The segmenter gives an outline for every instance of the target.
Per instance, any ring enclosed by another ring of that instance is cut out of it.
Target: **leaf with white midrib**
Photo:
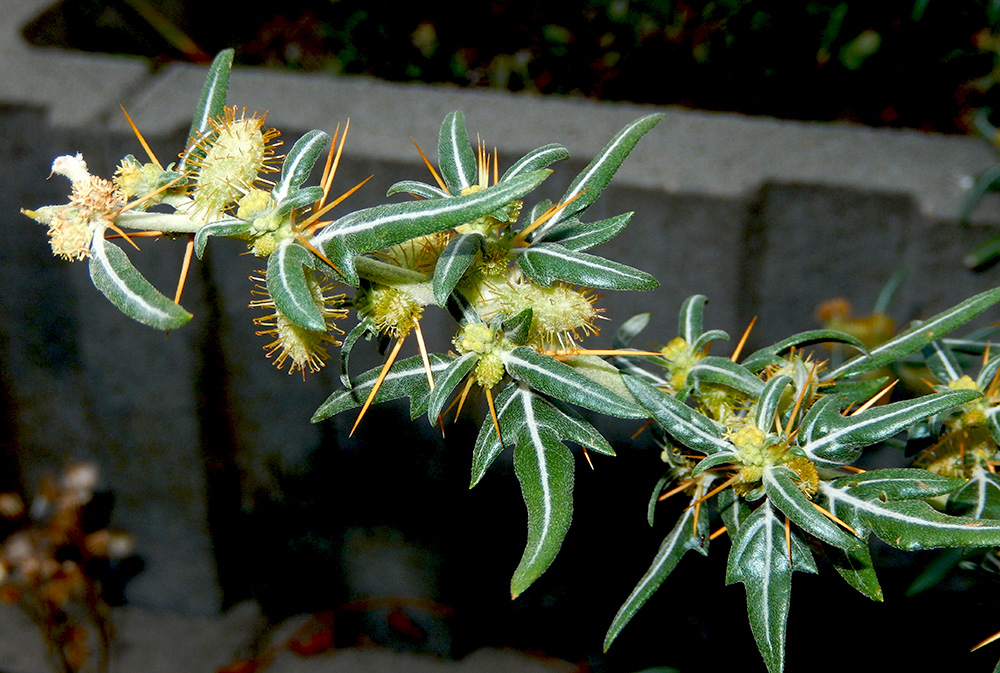
[[[824,406],[822,411],[807,419],[809,428],[799,435],[804,438],[801,448],[809,459],[821,466],[837,466],[853,462],[864,447],[871,446],[893,435],[919,420],[980,397],[979,391],[965,390],[951,390],[924,396],[919,398],[873,407],[861,413],[845,417],[837,413],[835,405]],[[818,437],[813,436],[820,425],[826,430]]]
[[[604,289],[641,291],[655,289],[659,284],[653,276],[638,269],[593,255],[568,249],[557,243],[546,242],[521,249],[516,259],[519,267],[529,278],[542,285],[548,285],[558,281]]]
[[[725,385],[753,397],[757,397],[763,392],[764,382],[754,374],[741,365],[733,362],[727,358],[712,356],[705,356],[689,371],[688,380],[705,381]]]
[[[976,464],[968,481],[950,494],[948,501],[948,513],[962,514],[976,519],[983,518],[1000,518],[1000,476],[989,472],[980,466]]]
[[[402,360],[396,361],[390,368],[373,400],[375,404],[407,396],[411,399],[410,408],[411,420],[426,412],[430,390],[422,357],[418,355]],[[379,366],[359,375],[354,381],[354,387],[335,390],[313,414],[311,421],[315,423],[347,410],[362,406],[368,397],[383,367]],[[430,353],[428,357],[432,374],[439,374],[451,364],[453,358],[438,353]]]
[[[816,567],[810,551],[793,532],[789,538],[791,549],[786,544],[784,521],[775,512],[767,499],[750,515],[733,537],[726,571],[726,584],[743,583],[746,591],[748,616],[756,642],[770,673],[780,673],[783,668],[787,617],[790,603],[791,577],[793,570],[815,573]]]
[[[860,544],[859,540],[845,531],[815,508],[794,482],[791,470],[778,466],[770,466],[763,471],[762,481],[767,495],[774,506],[778,509],[800,528],[830,545],[844,549],[849,549]]]
[[[478,252],[483,249],[485,241],[484,237],[478,233],[468,233],[455,235],[448,243],[438,259],[435,266],[432,284],[435,298],[439,306],[444,307],[450,295],[474,261]]]
[[[627,387],[637,400],[649,413],[674,439],[690,448],[710,455],[721,452],[731,452],[735,448],[730,442],[724,439],[722,431],[712,421],[678,400],[643,380],[631,375],[624,375],[623,379]]]
[[[539,423],[535,415],[530,392],[522,387],[517,395],[523,423],[515,434],[514,465],[528,512],[528,538],[524,552],[511,581],[511,596],[515,599],[548,568],[558,552],[572,520],[573,456],[553,429]]]
[[[89,271],[93,284],[115,306],[127,316],[148,326],[163,330],[175,329],[187,323],[193,316],[180,306],[156,290],[131,263],[125,253],[117,246],[105,240],[104,230],[100,229],[93,234]]]
[[[459,226],[522,197],[540,184],[551,172],[546,170],[522,175],[497,185],[462,196],[413,202],[384,204],[349,213],[327,226],[310,240],[312,245],[322,251],[337,268],[345,282],[356,287],[359,281],[354,258],[359,255],[384,249],[404,242],[418,236],[430,234]]]
[[[821,482],[820,490],[827,500],[827,509],[836,515],[859,521],[872,530],[880,539],[900,549],[915,550],[962,546],[977,547],[1000,546],[1000,520],[948,516],[940,513],[923,500],[883,501],[879,499],[867,500],[856,496],[845,489],[839,489],[826,482]]]
[[[539,243],[557,223],[584,210],[598,198],[624,160],[641,137],[663,118],[664,114],[654,114],[645,116],[630,123],[617,133],[602,150],[573,181],[560,201],[565,204],[572,200],[574,201],[557,213],[533,235],[532,240]]]
[[[606,652],[614,640],[631,619],[659,587],[675,567],[683,555],[688,551],[693,549],[706,556],[708,552],[708,519],[704,515],[698,519],[698,531],[695,531],[694,522],[695,507],[688,507],[683,512],[672,530],[662,542],[651,564],[618,611],[607,632],[604,642],[604,648]]]
[[[320,155],[325,149],[330,139],[329,135],[322,131],[316,130],[311,130],[299,138],[295,143],[284,159],[280,178],[271,193],[276,202],[281,202],[303,183],[310,175]]]
[[[471,148],[463,111],[453,111],[446,116],[440,129],[438,149],[441,174],[451,193],[457,195],[464,189],[477,183],[477,163],[476,158]]]
[[[327,329],[325,319],[315,300],[313,293],[306,268],[312,265],[313,259],[311,253],[292,239],[286,239],[269,257],[266,272],[267,289],[278,310],[286,317],[300,327],[317,332],[323,332]]]
[[[911,353],[967,322],[1000,300],[1000,288],[994,288],[974,296],[924,321],[919,322],[895,337],[871,350],[869,354],[855,357],[833,370],[828,372],[821,379],[825,381],[850,377],[879,367]]]
[[[194,144],[210,127],[209,120],[223,113],[227,97],[232,63],[235,51],[231,48],[220,51],[215,57],[206,76],[189,131],[186,148],[182,154],[176,171],[183,171],[190,159]]]
[[[624,418],[643,418],[647,415],[635,405],[630,403],[573,368],[549,356],[542,354],[530,347],[522,346],[503,353],[502,357],[507,371],[512,377],[547,395],[574,404],[608,415]]]

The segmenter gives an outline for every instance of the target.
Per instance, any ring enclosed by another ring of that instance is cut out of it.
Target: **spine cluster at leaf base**
[[[139,231],[188,240],[188,256],[201,256],[210,237],[239,239],[267,265],[254,282],[252,306],[268,312],[255,320],[276,365],[304,373],[319,369],[338,346],[341,387],[313,415],[314,423],[358,407],[358,422],[372,403],[409,397],[411,417],[436,424],[477,390],[489,405],[472,452],[472,486],[509,445],[527,509],[527,543],[510,585],[515,598],[546,570],[557,555],[572,520],[574,457],[566,442],[612,457],[612,444],[576,409],[651,423],[666,467],[650,498],[649,520],[660,499],[686,499],[686,506],[649,567],[610,625],[606,648],[690,549],[707,556],[712,540],[729,537],[726,582],[744,584],[751,627],[768,670],[782,671],[792,572],[817,572],[812,550],[819,544],[848,584],[877,601],[883,597],[867,545],[872,534],[899,549],[988,548],[1000,545],[1000,482],[994,472],[1000,428],[997,418],[999,354],[990,356],[987,332],[949,341],[947,335],[1000,300],[1000,289],[976,295],[871,349],[847,333],[826,329],[797,334],[749,355],[711,356],[712,343],[729,338],[722,330],[703,330],[704,296],[691,296],[680,309],[679,334],[658,352],[630,347],[649,319],[644,313],[621,325],[610,350],[587,350],[582,341],[599,330],[599,290],[651,290],[658,282],[644,271],[586,252],[624,231],[632,213],[592,221],[587,214],[628,154],[662,115],[645,116],[624,127],[571,182],[558,203],[530,198],[568,151],[555,143],[531,151],[501,172],[497,152],[471,146],[462,112],[449,113],[441,126],[436,169],[425,157],[431,180],[397,182],[388,194],[415,196],[332,217],[329,213],[360,185],[333,199],[330,192],[347,133],[307,132],[280,158],[276,131],[264,128],[264,119],[225,105],[232,52],[226,51],[212,64],[186,146],[174,164],[125,158],[112,182],[91,176],[81,157],[59,157],[52,169],[73,181],[71,202],[24,212],[48,227],[54,254],[88,261],[94,285],[127,315],[154,328],[176,329],[191,317],[179,304],[181,281],[172,300],[146,282],[108,233],[129,239]],[[931,393],[888,403],[889,380],[865,375],[920,357],[938,381]],[[929,446],[911,467],[865,471],[851,466],[866,450],[902,435]],[[357,375],[349,373],[349,355],[360,340],[374,340],[386,357],[384,365]],[[443,353],[427,348],[420,325],[428,317],[455,321],[456,335]],[[804,354],[816,343],[837,343],[857,354],[834,367]],[[399,359],[400,347],[413,334],[421,355]],[[324,167],[318,186],[305,185],[322,158]],[[350,330],[339,326],[353,313],[357,323]],[[977,379],[965,372],[980,363]]]

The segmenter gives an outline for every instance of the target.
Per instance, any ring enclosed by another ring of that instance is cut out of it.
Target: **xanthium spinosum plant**
[[[176,163],[161,165],[137,132],[151,162],[125,157],[111,182],[90,174],[81,156],[59,157],[52,170],[73,182],[70,203],[23,211],[47,227],[55,256],[88,262],[93,283],[114,305],[135,320],[164,331],[178,328],[192,317],[179,304],[183,278],[171,300],[142,277],[113,239],[148,233],[188,239],[187,258],[202,255],[210,237],[242,240],[266,267],[255,279],[251,306],[267,312],[254,320],[277,367],[314,372],[339,348],[340,388],[312,415],[314,423],[360,406],[359,422],[370,404],[409,397],[411,417],[435,424],[479,387],[490,409],[472,449],[472,486],[509,445],[527,509],[527,543],[511,580],[511,596],[520,595],[551,565],[573,519],[574,457],[566,442],[613,457],[612,444],[574,408],[648,423],[662,448],[663,471],[650,498],[649,521],[659,500],[684,497],[688,504],[606,632],[606,649],[689,550],[704,555],[720,535],[730,538],[725,582],[744,584],[750,626],[769,672],[782,671],[793,572],[817,572],[814,551],[820,548],[849,586],[879,602],[883,597],[868,545],[872,535],[901,550],[990,548],[1000,546],[999,353],[991,354],[988,330],[957,339],[947,336],[1000,300],[1000,289],[983,292],[872,347],[844,331],[821,329],[797,334],[744,357],[741,343],[729,358],[709,354],[714,342],[729,339],[725,331],[703,329],[704,296],[691,296],[680,309],[679,334],[657,352],[631,348],[650,316],[638,315],[620,326],[610,350],[587,350],[583,345],[602,319],[597,290],[653,290],[658,282],[644,271],[586,252],[622,232],[633,213],[587,222],[585,216],[634,146],[661,118],[643,116],[622,129],[570,184],[559,202],[524,203],[568,151],[558,143],[537,148],[500,173],[498,155],[471,145],[462,112],[449,113],[440,129],[437,169],[424,157],[433,180],[399,182],[388,191],[417,198],[329,216],[355,188],[333,199],[330,192],[347,133],[308,132],[282,158],[276,154],[278,132],[264,127],[264,118],[225,105],[232,51],[224,51],[211,65],[186,146]],[[852,466],[865,451],[901,434],[929,445],[911,467],[865,470]],[[932,373],[933,391],[890,403],[884,368],[918,361]],[[420,330],[426,311],[456,322],[457,334],[447,352],[429,352]],[[375,340],[387,355],[384,365],[352,377],[349,355],[359,340]],[[830,342],[857,353],[834,366],[809,356],[807,346]],[[421,355],[398,360],[401,345],[413,333]],[[320,185],[305,186],[316,163],[326,155]],[[339,327],[353,309],[358,324],[343,333]]]

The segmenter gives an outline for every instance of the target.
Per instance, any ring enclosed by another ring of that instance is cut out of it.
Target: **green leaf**
[[[318,332],[325,332],[327,328],[324,317],[315,300],[306,269],[313,266],[313,257],[311,252],[291,239],[286,239],[268,258],[266,277],[268,291],[278,310],[291,321],[302,328]]]
[[[846,343],[854,346],[863,352],[867,352],[866,346],[860,340],[853,336],[834,330],[813,330],[796,334],[755,352],[744,359],[741,364],[748,369],[755,372],[763,370],[766,366],[779,363],[781,354],[792,348],[798,348],[819,343]]]
[[[450,193],[457,196],[464,189],[478,183],[478,166],[476,158],[471,148],[463,111],[453,111],[446,116],[440,128],[438,150],[441,173]]]
[[[845,531],[814,507],[812,503],[802,492],[795,483],[792,470],[782,467],[769,466],[763,471],[762,482],[770,502],[800,528],[817,538],[833,546],[843,549],[850,549],[861,544],[859,540]]]
[[[700,382],[705,381],[718,384],[722,384],[755,398],[763,392],[764,382],[745,367],[726,358],[714,356],[707,356],[699,361],[689,372],[687,380]]]
[[[373,403],[379,403],[405,397],[410,397],[410,415],[412,420],[427,412],[429,389],[422,357],[418,355],[393,363],[374,398]],[[375,384],[383,367],[376,367],[358,376],[353,387],[339,390],[330,395],[312,416],[311,422],[315,423],[324,420],[341,412],[363,405]],[[429,357],[432,374],[437,375],[444,371],[452,362],[454,358],[432,352]]]
[[[873,565],[869,548],[867,544],[860,544],[847,549],[842,549],[835,547],[830,547],[826,549],[827,556],[831,563],[844,580],[861,593],[874,601],[883,602],[884,596]]]
[[[721,465],[735,463],[738,459],[737,453],[732,451],[724,451],[707,456],[699,461],[691,473],[691,477],[695,477],[705,471]]]
[[[816,567],[810,551],[794,533],[790,537],[791,550],[786,544],[783,518],[778,517],[766,499],[750,516],[733,537],[727,567],[726,584],[743,583],[745,587],[749,620],[756,642],[770,673],[780,673],[783,668],[787,617],[790,603],[791,577],[793,570],[816,573]]]
[[[586,253],[573,251],[553,243],[544,243],[518,249],[520,253],[516,258],[518,266],[529,278],[542,285],[549,285],[558,281],[604,289],[623,290],[651,290],[659,286],[658,281],[649,274],[632,267]]]
[[[945,477],[926,470],[913,468],[886,468],[866,471],[862,473],[845,476],[832,481],[832,488],[843,489],[855,497],[867,500],[881,499],[882,501],[931,498],[951,492],[963,485],[962,480]]]
[[[433,186],[422,182],[407,180],[394,183],[387,191],[387,196],[391,196],[398,193],[407,193],[421,199],[431,199],[444,198],[449,196],[448,192],[435,185]]]
[[[704,308],[709,300],[705,295],[697,294],[689,297],[682,303],[678,319],[678,332],[680,337],[690,346],[700,337],[703,331],[703,318]]]
[[[756,427],[765,433],[771,432],[774,426],[774,420],[786,387],[792,382],[791,377],[780,375],[772,378],[765,384],[757,401],[754,422]]]
[[[983,518],[1000,519],[1000,478],[978,465],[973,468],[971,478],[949,495],[948,503],[948,513],[965,515],[976,519]]]
[[[653,386],[643,380],[626,374],[623,378],[626,385],[635,398],[664,429],[681,444],[709,455],[721,452],[729,453],[733,451],[733,445],[723,438],[723,432],[714,422],[678,400]]]
[[[487,470],[506,445],[513,443],[516,429],[524,420],[518,404],[517,394],[523,385],[514,383],[506,387],[494,401],[500,432],[500,438],[491,418],[487,418],[481,425],[473,451],[470,488],[478,484]]]
[[[198,259],[202,259],[207,242],[208,236],[221,236],[246,240],[252,228],[252,224],[238,218],[228,218],[205,225],[196,232],[194,242],[194,250]]]
[[[573,368],[549,356],[541,354],[529,347],[521,346],[501,354],[507,371],[514,379],[524,382],[532,388],[552,397],[608,415],[624,418],[645,418],[646,414],[634,404],[627,401]]]
[[[838,378],[848,378],[878,368],[916,351],[959,326],[967,322],[1000,300],[1000,287],[976,295],[946,310],[927,320],[916,323],[908,329],[890,340],[872,349],[869,354],[857,356],[822,376],[824,381],[831,381]]]
[[[839,488],[827,482],[821,482],[820,491],[827,501],[827,509],[853,526],[852,521],[856,521],[873,531],[882,540],[895,547],[907,550],[918,550],[945,547],[986,547],[1000,545],[1000,521],[989,519],[976,519],[972,517],[954,517],[940,513],[923,500],[883,501],[877,498],[870,500],[859,497],[847,489]]]
[[[483,249],[485,241],[482,235],[475,233],[468,233],[455,235],[448,243],[436,262],[433,278],[433,288],[435,299],[439,306],[445,306],[448,298],[465,273],[475,260],[477,253]]]
[[[479,359],[479,353],[468,352],[453,360],[444,372],[439,376],[435,377],[435,388],[430,395],[428,410],[428,418],[432,426],[436,424],[445,404],[455,389],[476,365]]]
[[[125,253],[117,246],[105,240],[104,231],[99,229],[93,236],[89,266],[90,276],[95,287],[117,308],[131,318],[148,326],[163,330],[170,330],[180,327],[190,320],[192,315],[154,288],[131,263]]]
[[[573,181],[562,198],[561,203],[572,202],[553,216],[548,222],[537,230],[532,237],[532,241],[539,242],[560,222],[581,212],[594,203],[609,183],[615,173],[641,137],[663,118],[664,114],[654,114],[637,119],[619,131],[581,173]]]
[[[311,130],[299,138],[288,153],[283,161],[281,175],[271,192],[274,199],[279,202],[286,198],[302,185],[309,177],[317,161],[327,148],[330,138],[327,133],[317,130]]]
[[[603,651],[607,651],[614,640],[624,627],[660,586],[686,552],[693,549],[706,556],[708,552],[708,520],[704,515],[697,520],[697,530],[694,521],[695,507],[687,507],[673,529],[662,542],[656,555],[650,566],[618,611],[605,637]]]
[[[221,51],[215,56],[207,74],[199,100],[196,106],[191,126],[188,134],[187,147],[182,154],[177,168],[178,172],[183,172],[191,156],[194,143],[210,129],[209,120],[223,113],[228,92],[230,72],[234,55],[234,49],[226,49]]]
[[[801,449],[809,459],[821,466],[832,467],[849,464],[858,458],[863,448],[873,445],[893,435],[919,420],[980,397],[979,391],[965,390],[953,390],[927,395],[919,398],[873,407],[861,413],[845,417],[840,414],[837,405],[825,402],[826,397],[816,403],[803,421],[799,434]]]
[[[630,212],[592,223],[584,223],[575,217],[567,219],[551,230],[546,237],[546,242],[556,243],[569,250],[576,251],[586,250],[601,244],[613,238],[627,226],[634,213]]]
[[[528,512],[528,532],[525,550],[511,580],[511,597],[516,598],[548,568],[558,552],[571,522],[573,507],[573,456],[552,429],[538,423],[529,415],[515,436],[514,466]]]
[[[519,175],[546,168],[554,162],[568,158],[570,154],[562,145],[551,143],[529,152],[507,169],[501,178],[501,182]]]
[[[354,261],[355,256],[383,249],[416,237],[452,228],[486,214],[523,196],[539,185],[549,175],[546,170],[520,176],[495,186],[466,195],[443,199],[380,205],[350,213],[325,228],[310,241],[334,263],[347,284],[357,286],[359,280]]]

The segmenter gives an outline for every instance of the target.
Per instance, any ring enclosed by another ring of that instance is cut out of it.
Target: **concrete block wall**
[[[190,325],[167,336],[131,322],[96,295],[84,267],[52,259],[43,232],[17,210],[62,201],[69,189],[61,178],[45,181],[54,156],[82,151],[94,172],[109,176],[123,154],[141,152],[117,106],[123,104],[164,161],[181,148],[205,70],[179,63],[152,73],[143,60],[28,47],[18,30],[45,8],[40,0],[7,0],[0,35],[0,164],[6,168],[0,208],[7,236],[0,250],[0,360],[6,413],[6,463],[29,484],[70,456],[97,460],[116,499],[115,524],[134,533],[146,568],[127,588],[134,604],[208,615],[247,593],[247,559],[254,554],[239,523],[264,497],[281,502],[283,485],[316,459],[317,449],[337,440],[346,457],[337,466],[353,465],[361,443],[344,439],[344,418],[313,427],[307,418],[337,383],[332,370],[303,381],[275,371],[263,357],[246,308],[255,261],[221,240],[195,270],[182,303],[197,316]],[[230,103],[269,113],[268,123],[282,130],[287,144],[312,127],[329,131],[350,118],[351,130],[337,185],[345,189],[373,173],[376,179],[348,201],[355,208],[377,203],[394,180],[427,176],[409,138],[433,155],[440,121],[450,110],[464,109],[471,135],[478,134],[508,162],[547,142],[562,142],[574,156],[543,186],[543,195],[557,199],[571,179],[619,128],[640,115],[658,111],[667,116],[641,143],[593,210],[592,219],[631,210],[637,212],[629,229],[598,252],[654,273],[663,286],[652,293],[606,296],[605,342],[619,322],[640,310],[654,313],[648,339],[663,343],[673,335],[680,301],[696,291],[711,297],[706,324],[738,334],[757,315],[756,346],[817,325],[811,312],[822,299],[844,295],[862,309],[870,307],[883,283],[901,266],[911,269],[895,309],[900,321],[930,314],[997,283],[996,272],[974,274],[961,267],[963,253],[1000,223],[995,199],[986,200],[967,229],[954,217],[973,176],[999,160],[979,139],[831,124],[809,124],[625,104],[238,68],[232,74]],[[132,258],[161,287],[172,288],[182,252],[180,245],[148,244]],[[429,460],[432,480],[440,457],[428,431],[421,426],[415,452]],[[450,332],[444,327],[428,334],[437,345],[447,344]],[[514,490],[512,524],[524,526]],[[394,477],[401,493],[412,487],[402,471]],[[353,478],[373,491],[383,487],[362,475]]]

